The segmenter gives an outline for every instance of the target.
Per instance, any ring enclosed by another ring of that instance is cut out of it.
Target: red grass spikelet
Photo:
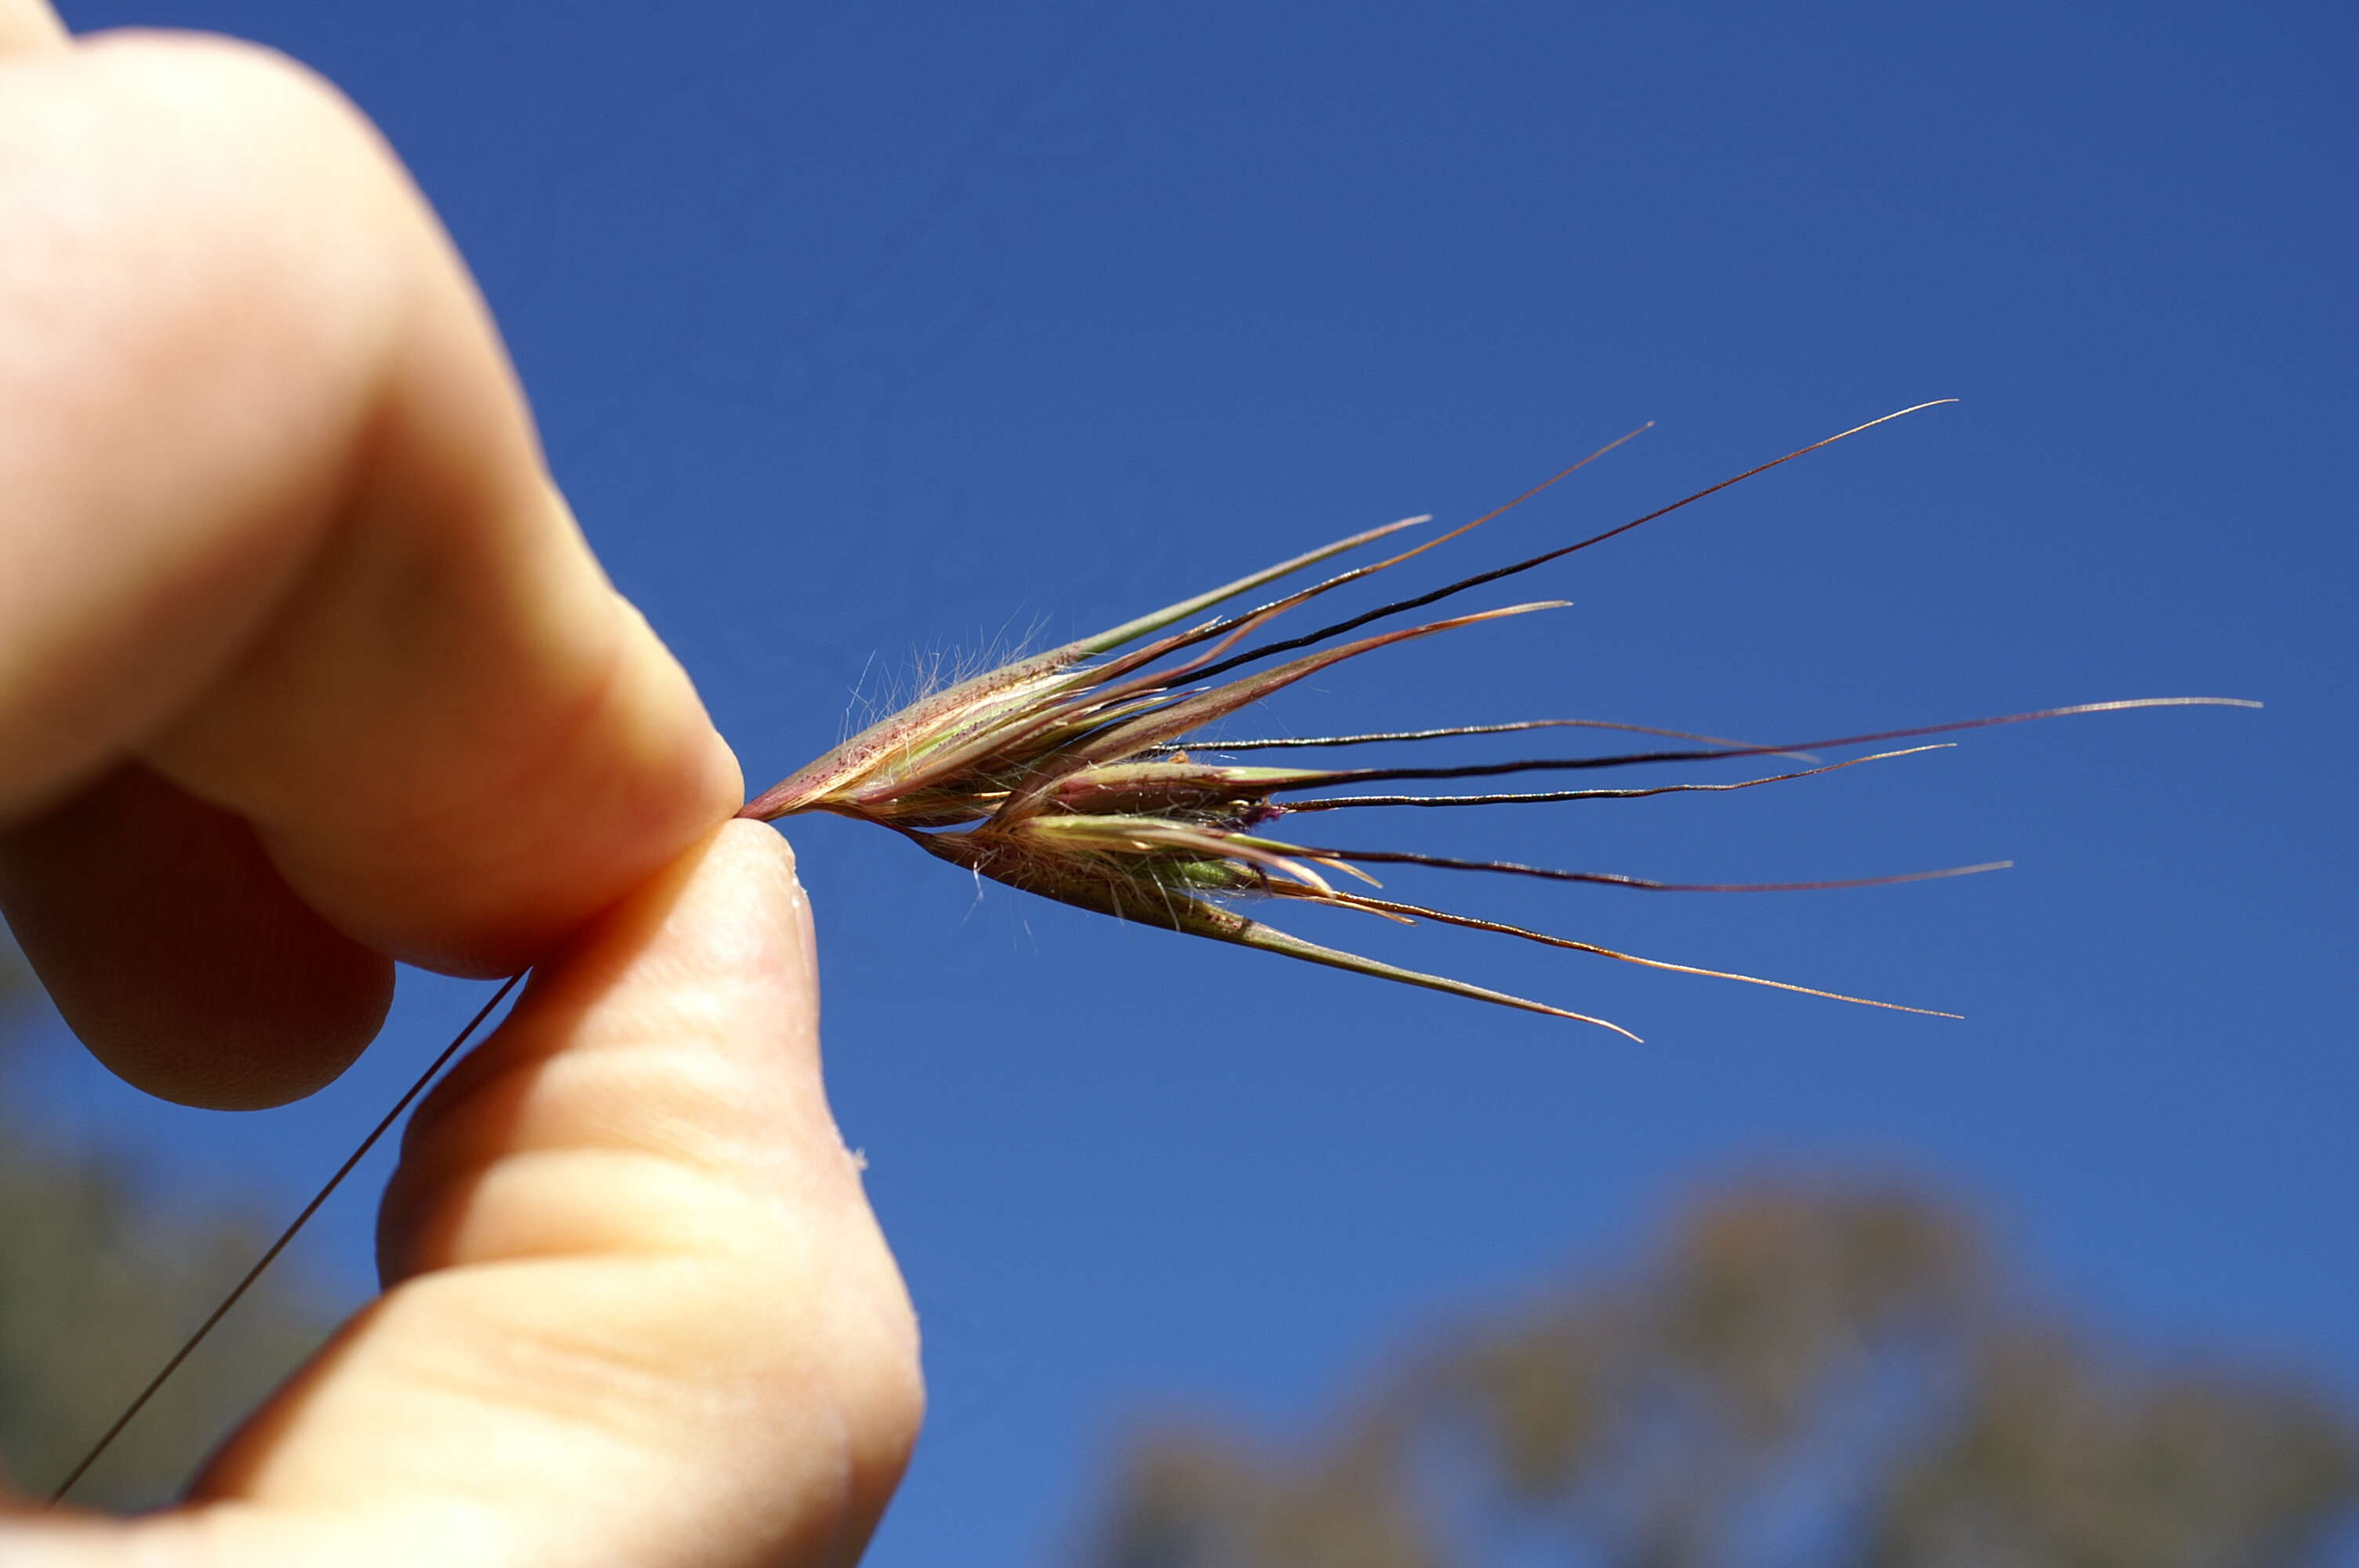
[[[1285,612],[1458,537],[1620,445],[1626,435],[1501,507],[1415,547],[1245,610],[1171,632],[1181,622],[1289,575],[1430,519],[1417,516],[1355,535],[1094,635],[1003,665],[917,701],[862,731],[750,802],[740,815],[763,820],[821,811],[888,827],[950,864],[1015,888],[1113,916],[1493,1003],[1627,1031],[1603,1019],[1311,943],[1239,913],[1235,903],[1279,899],[1358,911],[1409,925],[1426,919],[1668,970],[1726,979],[1903,1011],[1930,1011],[1799,985],[1653,959],[1485,919],[1338,890],[1332,878],[1375,883],[1363,864],[1401,864],[1664,891],[1771,891],[1874,885],[1995,870],[2004,862],[1841,881],[1771,884],[1674,884],[1615,873],[1560,871],[1513,862],[1299,845],[1267,832],[1286,816],[1355,808],[1551,802],[1748,789],[1942,748],[1930,744],[1820,764],[1808,752],[2071,714],[2186,705],[2260,706],[2239,698],[2169,697],[2103,702],[1773,747],[1596,720],[1545,719],[1300,740],[1190,741],[1199,731],[1311,675],[1395,644],[1563,605],[1559,600],[1516,604],[1403,626],[1338,643],[1346,633],[1561,558],[1914,407],[1804,447],[1613,529],[1287,639],[1243,646]],[[1325,748],[1578,727],[1635,731],[1696,744],[1641,752],[1429,767],[1310,768],[1238,765],[1189,755]],[[1344,786],[1767,756],[1797,756],[1816,765],[1727,783],[1456,795],[1319,793]],[[1223,679],[1245,666],[1308,649],[1257,673]]]

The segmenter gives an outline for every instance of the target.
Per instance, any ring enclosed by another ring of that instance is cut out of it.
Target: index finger
[[[225,811],[251,827],[255,863],[217,876],[273,879],[336,935],[390,957],[477,975],[517,969],[671,859],[739,804],[738,772],[678,665],[605,580],[545,471],[522,397],[482,304],[430,211],[366,123],[329,87],[274,55],[217,40],[144,35],[24,54],[0,63],[0,816],[22,845],[131,759],[157,773],[198,812]],[[90,877],[130,903],[174,895],[168,858],[85,868],[71,941],[26,939],[48,979],[60,961],[132,992],[158,984],[147,954],[111,936]],[[11,921],[40,929],[53,876],[11,890]],[[241,952],[234,910],[215,936],[225,962]]]

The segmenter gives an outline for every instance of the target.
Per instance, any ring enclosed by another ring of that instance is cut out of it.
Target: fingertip
[[[712,828],[687,851],[549,957],[538,969],[526,1004],[565,1019],[542,1032],[578,1046],[604,1033],[668,1039],[690,1051],[771,1065],[784,1055],[816,1059],[818,980],[811,911],[790,844],[767,826],[733,818]],[[584,1015],[604,1021],[585,1030]]]
[[[386,1280],[513,1254],[680,1246],[693,1210],[643,1217],[609,1203],[523,1205],[469,1197],[517,1153],[634,1161],[651,1154],[746,1197],[783,1185],[842,1199],[857,1190],[825,1100],[820,1068],[817,983],[810,908],[786,840],[759,823],[728,821],[545,958],[507,1021],[435,1088],[413,1118],[381,1217],[380,1261]]]
[[[799,877],[798,858],[789,839],[768,825],[734,818],[722,824],[712,838],[708,867],[726,896],[705,906],[702,918],[712,922],[715,939],[759,937],[758,943],[745,947],[746,957],[770,974],[807,990],[816,991],[815,935],[811,904]]]
[[[354,936],[401,960],[449,974],[491,979],[540,964],[592,922],[666,874],[743,801],[743,772],[683,668],[625,600],[603,589],[598,608],[575,611],[576,629],[548,638],[531,692],[498,712],[457,723],[449,713],[396,719],[344,747],[335,770],[299,790],[245,775],[250,794],[281,791],[255,817],[273,858],[299,892]],[[291,775],[299,770],[268,762],[285,745],[251,745],[242,752]],[[248,795],[196,768],[212,790],[242,803]],[[387,692],[386,705],[418,700],[415,692]],[[189,753],[171,749],[171,767],[190,769]]]
[[[734,818],[713,827],[684,854],[553,956],[541,976],[553,984],[578,968],[628,979],[663,995],[723,981],[804,984],[813,978],[811,912],[790,844],[768,826]]]

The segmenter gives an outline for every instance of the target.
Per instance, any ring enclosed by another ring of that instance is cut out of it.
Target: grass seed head
[[[1615,528],[1287,639],[1254,642],[1281,614],[1459,536],[1621,444],[1615,441],[1495,511],[1405,552],[1339,573],[1250,609],[1172,627],[1283,578],[1430,520],[1419,516],[1355,535],[1091,636],[1006,664],[934,693],[870,726],[750,802],[741,815],[763,820],[822,811],[888,827],[949,863],[1011,887],[1115,917],[1489,1002],[1625,1030],[1600,1019],[1310,943],[1251,918],[1234,906],[1255,900],[1310,902],[1406,924],[1432,920],[1663,969],[1729,979],[1889,1009],[1897,1004],[1649,958],[1499,923],[1338,889],[1337,881],[1376,885],[1362,862],[1503,873],[1657,891],[1772,891],[1885,883],[1996,869],[1999,863],[1836,882],[1696,885],[1394,850],[1345,850],[1295,844],[1270,832],[1288,815],[1353,808],[1636,798],[1672,792],[1739,790],[1937,749],[1924,745],[1821,764],[1809,752],[2082,712],[2154,706],[2258,704],[2210,697],[2136,698],[1767,748],[1599,720],[1546,719],[1302,740],[1195,741],[1197,734],[1306,677],[1384,647],[1563,605],[1559,600],[1518,604],[1401,626],[1340,642],[1347,633],[1581,551],[1781,463],[1915,409],[1906,409],[1780,457]],[[1633,730],[1695,744],[1613,754],[1423,767],[1261,767],[1205,761],[1210,754],[1428,741],[1571,727]],[[1424,781],[1787,755],[1815,765],[1730,783],[1454,795],[1318,793],[1385,781]]]

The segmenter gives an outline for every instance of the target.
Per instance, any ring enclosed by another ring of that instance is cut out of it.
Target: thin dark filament
[[[1220,645],[1181,665],[1136,683],[1149,690],[1168,686],[1184,678],[1191,671],[1212,659],[1288,607],[1295,600],[1288,599],[1271,602],[1256,611],[1207,622],[1190,630],[1170,633],[1130,653],[1118,654],[1082,674],[1084,688],[1095,688],[1129,675],[1180,650],[1196,645],[1211,637],[1226,633]]]
[[[1773,883],[1675,883],[1614,873],[1569,871],[1510,861],[1469,860],[1402,851],[1370,851],[1286,845],[1286,852],[1309,857],[1365,862],[1413,864],[1434,868],[1516,874],[1555,881],[1603,884],[1649,891],[1732,892],[1815,891],[1875,887],[1960,876],[2006,869],[2014,863],[2006,860],[1867,878]]]
[[[1941,743],[1850,760],[1808,770],[1728,783],[1710,784],[1675,784],[1627,789],[1601,789],[1451,796],[1403,795],[1375,795],[1336,797],[1281,803],[1285,811],[1294,813],[1361,806],[1435,806],[1557,802],[1590,799],[1636,799],[1674,793],[1732,791],[1815,776],[1855,765],[1939,749],[1949,749],[1954,743]],[[1324,787],[1321,784],[1279,787]]]
[[[1337,770],[1329,774],[1327,783],[1492,776],[1530,771],[1573,771],[1651,763],[1780,755],[2085,714],[2174,706],[2219,706],[2256,708],[2264,705],[2248,699],[2201,697],[2180,697],[2106,701],[1773,746],[1734,747],[1712,750],[1680,750],[1566,759],[1537,759],[1444,768]]]
[[[1412,730],[1307,738],[1270,738],[1242,741],[1196,741],[1147,748],[1151,752],[1201,751],[1232,752],[1282,749],[1306,749],[1477,736],[1568,727],[1601,729],[1696,741],[1723,747],[1741,748],[1748,743],[1721,737],[1620,722],[1582,719],[1545,719]]]
[[[49,1495],[47,1507],[58,1505],[154,1396],[252,1287],[319,1209],[523,979],[523,972],[507,979],[379,1121],[181,1346],[157,1373]]]
[[[1941,399],[1899,410],[1772,460],[1612,529],[1505,567],[1473,575],[1424,594],[1390,603],[1299,637],[1264,645],[1194,672],[1195,678],[1209,680],[1243,665],[1313,644],[1385,617],[1426,606],[1465,590],[1526,571],[1614,538],[1758,474],[1883,423],[1955,399]]]
[[[1166,670],[1118,680],[1139,665],[1153,662],[1177,647],[1144,650],[1135,658],[1126,656],[1091,672],[1091,685],[1068,703],[1074,709],[1102,708],[1159,691],[1191,677],[1200,667],[1218,657],[1280,612],[1281,606],[1237,618],[1234,629],[1212,648]]]

